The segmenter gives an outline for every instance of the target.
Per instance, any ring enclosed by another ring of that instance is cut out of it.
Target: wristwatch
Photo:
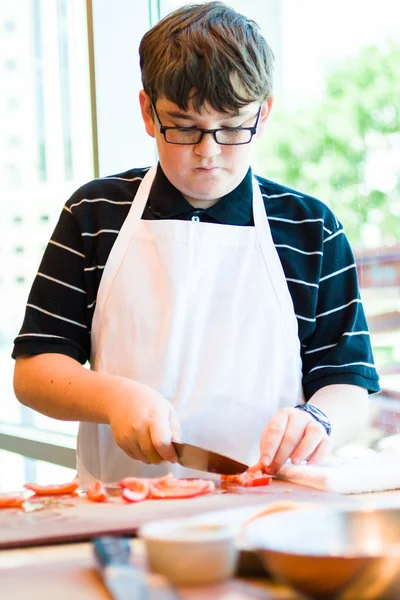
[[[311,404],[307,403],[305,404],[301,404],[294,407],[298,409],[302,410],[308,413],[318,422],[324,427],[328,436],[330,436],[331,432],[331,423],[328,417],[318,408]]]

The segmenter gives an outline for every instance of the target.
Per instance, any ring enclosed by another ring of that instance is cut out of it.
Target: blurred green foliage
[[[361,49],[359,54],[337,63],[334,69],[326,78],[322,99],[294,112],[284,112],[274,107],[264,135],[259,141],[254,170],[258,174],[318,198],[330,206],[343,224],[351,243],[359,243],[362,238],[362,228],[367,224],[379,225],[382,244],[391,244],[400,241],[400,45],[388,41],[384,46],[372,46]]]

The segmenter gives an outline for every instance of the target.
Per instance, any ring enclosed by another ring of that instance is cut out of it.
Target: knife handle
[[[102,536],[93,540],[94,546],[94,552],[97,559],[101,566],[104,567],[115,565],[128,565],[130,561],[130,553],[131,555],[130,545],[128,539],[122,537],[112,536]]]
[[[97,560],[102,568],[124,566],[130,565],[130,559],[131,551],[128,539],[116,536],[103,536],[98,538],[93,539],[94,551]],[[153,581],[147,582],[145,574],[137,572],[138,577],[146,587],[145,595],[142,596],[151,600],[179,600],[179,596],[176,592],[163,576],[159,575],[153,576]]]

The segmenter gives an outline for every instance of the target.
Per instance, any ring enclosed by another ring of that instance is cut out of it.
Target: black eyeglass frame
[[[154,102],[150,100],[152,108],[157,120],[160,132],[163,136],[166,142],[167,143],[177,145],[196,145],[201,142],[205,134],[212,134],[214,139],[217,144],[225,146],[242,145],[246,145],[250,143],[256,133],[261,113],[262,105],[260,105],[256,118],[256,121],[253,127],[224,128],[208,129],[196,128],[198,127],[188,128],[163,126],[155,107]],[[220,131],[230,131],[228,130],[237,131],[249,131],[251,134],[250,140],[246,142],[230,143],[220,143],[217,139],[217,133]],[[173,142],[166,139],[166,132],[169,130],[185,130],[187,131],[192,130],[200,132],[200,139],[196,142]]]

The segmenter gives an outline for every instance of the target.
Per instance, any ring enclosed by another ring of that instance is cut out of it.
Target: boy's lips
[[[220,167],[216,166],[201,166],[195,167],[195,170],[200,171],[206,172],[210,172],[218,170]]]

